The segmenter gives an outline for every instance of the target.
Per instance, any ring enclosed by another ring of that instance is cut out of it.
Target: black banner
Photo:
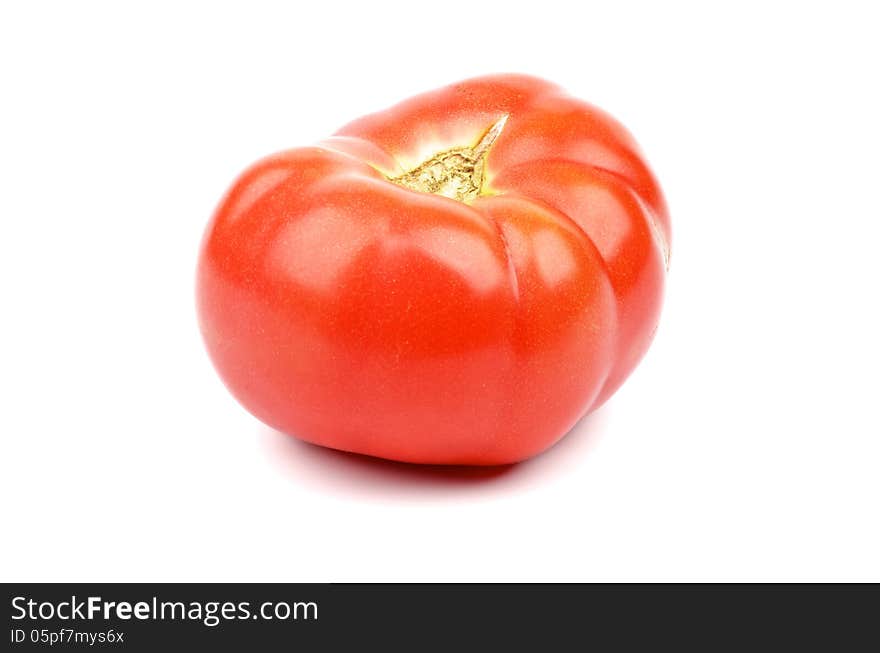
[[[266,584],[5,584],[7,627],[5,650],[16,651],[92,648],[133,651],[226,649],[268,651],[273,650],[387,647],[414,649],[442,646],[457,650],[514,645],[539,650],[594,647],[648,650],[659,644],[695,644],[707,651],[725,645],[757,647],[788,646],[799,641],[828,646],[829,650],[849,650],[846,642],[865,644],[878,641],[873,625],[880,610],[880,589],[873,585],[654,585]]]

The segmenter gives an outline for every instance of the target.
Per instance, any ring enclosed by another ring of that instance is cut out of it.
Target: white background
[[[877,20],[869,4],[695,3],[453,2],[444,2],[239,4],[5,3],[0,13],[0,281],[2,285],[0,502],[0,579],[5,580],[333,581],[352,580],[880,580],[880,423],[878,419],[880,186]],[[667,303],[654,347],[619,394],[547,454],[502,473],[467,475],[371,461],[302,445],[264,427],[237,405],[214,374],[198,335],[192,294],[198,240],[217,200],[240,169],[264,154],[321,139],[351,119],[425,90],[474,75],[503,70],[546,76],[616,115],[635,133],[660,179],[672,208],[674,237]]]

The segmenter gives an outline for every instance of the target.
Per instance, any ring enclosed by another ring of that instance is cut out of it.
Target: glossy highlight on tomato
[[[282,151],[256,163],[239,177],[217,207],[203,238],[197,269],[197,306],[201,332],[214,365],[232,394],[255,416],[280,431],[325,447],[415,463],[489,465],[523,461],[552,445],[620,386],[647,350],[659,321],[670,240],[670,218],[659,186],[631,135],[607,114],[539,78],[499,74],[469,80],[423,94],[353,122],[319,144]]]

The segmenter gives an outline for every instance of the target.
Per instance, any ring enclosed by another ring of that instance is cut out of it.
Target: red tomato
[[[411,98],[385,111],[356,120],[319,145],[280,152],[253,165],[232,185],[207,227],[198,262],[197,299],[201,329],[212,360],[228,388],[249,411],[272,427],[318,445],[409,462],[487,465],[521,461],[549,447],[616,390],[645,353],[658,323],[670,236],[669,216],[659,187],[630,134],[610,116],[536,77],[504,75],[473,79]]]

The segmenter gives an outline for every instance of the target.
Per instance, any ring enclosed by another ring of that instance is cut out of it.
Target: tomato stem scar
[[[475,145],[454,148],[439,152],[414,168],[396,177],[388,177],[389,181],[420,192],[437,194],[466,203],[485,193],[484,183],[485,161],[491,147],[498,138],[508,119],[508,115],[504,115],[486,130]]]

